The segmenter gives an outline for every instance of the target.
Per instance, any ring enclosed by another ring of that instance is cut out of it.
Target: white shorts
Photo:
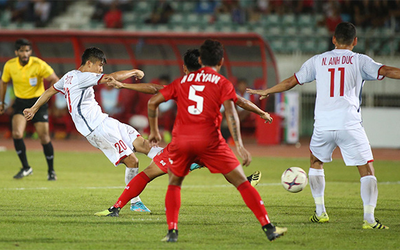
[[[99,126],[95,128],[93,132],[86,137],[89,142],[95,147],[101,150],[112,163],[116,166],[121,163],[120,161],[134,152],[133,142],[140,135],[134,128],[108,116]]]
[[[320,130],[314,129],[310,144],[310,149],[313,155],[323,162],[332,162],[332,153],[337,146],[339,147],[344,161],[347,166],[360,166],[373,161],[373,157],[369,141],[363,127],[346,130]]]

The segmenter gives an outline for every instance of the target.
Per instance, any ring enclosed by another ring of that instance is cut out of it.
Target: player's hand
[[[148,139],[152,147],[155,146],[159,145],[158,144],[162,139],[162,138],[159,132],[151,132]]]
[[[23,110],[24,117],[29,121],[30,120],[32,120],[35,114],[35,113],[32,108],[27,108]]]
[[[247,87],[246,92],[252,94],[256,94],[260,95],[260,98],[258,99],[262,100],[268,97],[269,95],[268,91],[266,90],[256,90],[248,88]]]
[[[144,76],[144,72],[141,70],[135,70],[134,73],[134,77],[137,79],[142,79]]]
[[[264,122],[266,123],[272,123],[273,119],[270,115],[269,113],[265,112],[264,113],[264,114],[259,116],[266,121]]]
[[[242,165],[245,166],[249,166],[252,160],[251,154],[242,146],[237,146],[237,151],[240,156],[242,159]]]

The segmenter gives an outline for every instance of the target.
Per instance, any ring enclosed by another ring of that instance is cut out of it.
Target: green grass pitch
[[[127,206],[121,212],[118,218],[95,218],[94,213],[105,209],[114,204],[124,187],[124,166],[113,167],[102,153],[77,153],[56,151],[55,165],[58,178],[57,182],[48,182],[45,160],[41,151],[28,151],[28,158],[34,169],[33,175],[21,180],[15,180],[11,177],[18,172],[20,164],[14,151],[0,152],[0,249],[135,249],[314,249],[400,249],[400,219],[400,162],[390,161],[378,161],[374,163],[378,180],[379,198],[375,214],[384,224],[389,226],[390,230],[362,230],[362,203],[359,193],[360,188],[358,171],[353,167],[345,167],[341,159],[325,165],[326,182],[326,192],[325,201],[331,221],[326,224],[313,224],[307,221],[314,211],[314,204],[308,185],[303,192],[295,194],[285,191],[280,184],[280,175],[289,166],[299,166],[308,171],[308,159],[276,158],[268,158],[254,157],[251,166],[244,169],[247,175],[258,169],[262,171],[262,179],[257,188],[264,201],[271,220],[277,225],[288,227],[288,233],[283,237],[273,242],[268,241],[255,217],[245,205],[236,189],[225,181],[222,175],[210,174],[207,169],[196,170],[186,178],[182,190],[182,203],[179,221],[179,239],[177,243],[166,243],[159,241],[165,236],[167,229],[164,208],[164,199],[167,186],[167,176],[162,176],[149,184],[141,196],[142,201],[152,210],[152,214],[131,212]],[[147,166],[150,160],[139,154],[141,171]]]

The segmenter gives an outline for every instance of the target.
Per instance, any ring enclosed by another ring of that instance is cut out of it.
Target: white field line
[[[52,190],[59,189],[57,190],[64,189],[88,189],[86,190],[92,189],[94,190],[99,189],[123,189],[126,187],[122,186],[106,186],[104,187],[35,187],[29,188],[31,187],[25,188],[1,188],[0,190],[18,191],[23,190]],[[233,186],[229,184],[225,184],[223,185],[183,185],[183,188],[220,188],[231,187]],[[400,181],[395,181],[397,182],[378,182],[378,185],[400,185]],[[281,185],[281,183],[261,183],[256,186],[277,186]],[[344,182],[327,182],[327,184],[341,184]],[[359,184],[359,182],[353,182],[351,183],[345,183],[348,184]],[[151,186],[148,187],[151,188]]]

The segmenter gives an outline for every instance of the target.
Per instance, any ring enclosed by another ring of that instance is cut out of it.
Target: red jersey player
[[[145,188],[149,182],[158,177],[167,174],[169,162],[169,145],[158,153],[149,166],[145,168],[142,172],[135,176],[129,183],[114,205],[108,209],[94,214],[97,216],[103,216],[118,217],[120,210],[134,197],[138,197]],[[198,61],[200,54],[199,49],[189,49],[184,56],[184,63],[183,67],[186,75],[199,70],[201,66]],[[259,108],[253,103],[238,95],[236,105],[237,105],[245,110],[252,112],[258,115],[267,122],[272,122],[270,115]],[[148,84],[129,84],[121,83],[121,86],[114,86],[120,88],[132,89],[132,90],[144,92],[151,94],[156,94],[159,88],[154,85],[148,86]],[[254,188],[260,180],[261,176],[261,171],[257,171],[246,178]],[[191,166],[191,171],[200,167],[202,167],[194,162]],[[221,115],[220,115],[216,121],[219,127],[222,117]],[[151,90],[152,86],[154,89]]]
[[[238,116],[233,103],[237,98],[232,84],[224,77],[218,73],[223,63],[223,46],[218,41],[206,40],[200,48],[200,61],[203,66],[200,70],[191,73],[175,80],[150,99],[148,105],[148,111],[150,130],[149,140],[155,142],[161,141],[161,137],[158,130],[157,117],[157,109],[160,103],[172,99],[176,101],[178,110],[172,134],[172,140],[169,146],[169,163],[168,168],[169,184],[166,196],[166,213],[169,232],[162,241],[176,242],[178,237],[178,216],[181,202],[180,191],[183,180],[188,173],[192,162],[196,162],[207,167],[213,173],[222,173],[228,181],[234,185],[241,194],[246,204],[253,212],[261,224],[264,232],[271,241],[283,235],[288,229],[275,227],[271,224],[260,196],[256,190],[247,180],[241,165],[221,135],[218,120],[221,105],[224,105],[229,128],[237,150],[243,161],[243,165],[248,166],[251,161],[251,154],[244,148],[241,138]]]

